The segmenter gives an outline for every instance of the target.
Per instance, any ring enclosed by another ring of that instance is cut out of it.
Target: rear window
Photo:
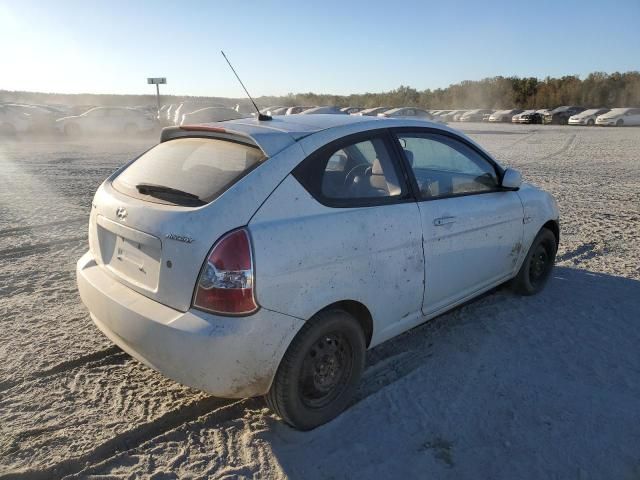
[[[154,202],[193,206],[208,203],[220,195],[244,174],[265,159],[261,150],[253,146],[231,141],[206,138],[181,138],[161,143],[144,154],[123,171],[113,182],[114,188],[124,194]]]

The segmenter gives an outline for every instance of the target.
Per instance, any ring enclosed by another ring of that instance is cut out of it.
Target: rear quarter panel
[[[423,294],[424,268],[422,249],[422,235],[418,206],[414,203],[358,208],[331,208],[318,203],[298,182],[293,176],[289,175],[268,199],[249,224],[254,250],[257,300],[262,307],[306,320],[325,307],[338,301],[353,300],[364,304],[372,315],[374,331],[371,345],[379,343],[395,324],[406,319],[420,311]]]

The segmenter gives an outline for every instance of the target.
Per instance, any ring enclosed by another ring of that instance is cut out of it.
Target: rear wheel
[[[554,265],[557,247],[555,235],[548,228],[542,228],[534,240],[517,275],[513,281],[513,289],[518,293],[525,295],[533,295],[541,291],[544,287],[549,278]]]
[[[291,343],[279,367],[270,390],[266,396],[267,405],[288,424],[300,430],[309,430],[330,421],[342,412],[352,398],[364,367],[366,347],[365,336],[357,320],[345,311],[335,309],[321,312],[307,322]]]

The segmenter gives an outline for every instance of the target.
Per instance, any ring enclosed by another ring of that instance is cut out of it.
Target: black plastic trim
[[[376,206],[415,202],[414,194],[394,145],[395,141],[387,128],[380,128],[352,134],[339,138],[324,145],[312,153],[295,167],[292,173],[294,177],[308,192],[317,201],[325,206],[333,208],[352,208]],[[342,148],[359,142],[373,139],[378,138],[383,140],[393,163],[402,191],[401,195],[388,197],[352,198],[339,199],[327,197],[322,194],[321,187],[322,174],[329,159],[327,156]]]

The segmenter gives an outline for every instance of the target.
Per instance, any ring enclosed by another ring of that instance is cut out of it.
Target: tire
[[[77,137],[81,135],[82,133],[81,127],[78,124],[74,123],[70,123],[64,126],[64,132],[66,136],[71,137]]]
[[[543,289],[547,282],[553,269],[557,248],[556,236],[548,228],[542,228],[534,240],[528,252],[518,273],[514,279],[512,285],[515,292],[526,296],[537,294]]]
[[[4,124],[0,124],[0,135],[5,136],[15,136],[17,132],[16,128],[13,124],[9,123],[2,123]]]
[[[126,124],[124,130],[125,134],[130,135],[132,136],[137,134],[139,131],[138,127],[136,124],[128,123],[130,124]]]
[[[595,125],[595,121],[593,119],[589,119],[587,122],[587,126],[593,126]]]
[[[620,127],[624,125],[624,121],[622,119],[618,119],[620,120],[616,121],[616,127]]]
[[[357,320],[347,312],[337,309],[322,311],[306,322],[291,343],[280,364],[270,390],[265,397],[268,406],[289,425],[300,430],[310,430],[331,420],[340,414],[347,406],[352,398],[364,368],[366,351],[366,342],[363,330]]]

